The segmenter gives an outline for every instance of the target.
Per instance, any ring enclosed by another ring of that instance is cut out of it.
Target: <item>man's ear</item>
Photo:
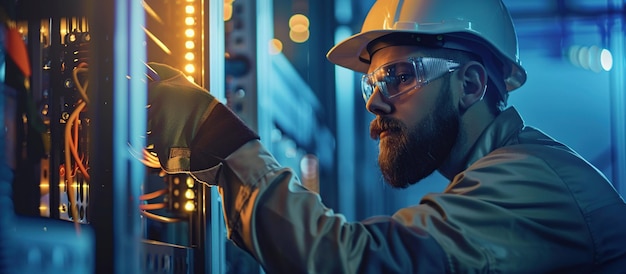
[[[463,78],[463,90],[464,92],[460,99],[460,106],[463,112],[474,104],[482,99],[486,91],[488,78],[486,70],[483,65],[478,62],[474,61],[470,61],[464,65],[460,73],[462,73],[461,77]]]

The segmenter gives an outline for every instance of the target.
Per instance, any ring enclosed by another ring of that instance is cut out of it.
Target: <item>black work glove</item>
[[[148,97],[149,108],[148,113],[148,143],[153,145],[162,166],[169,173],[186,173],[208,169],[216,166],[225,158],[248,141],[260,138],[249,127],[225,106],[216,99],[206,90],[188,80],[182,72],[167,65],[156,63],[147,64],[156,71],[159,79],[149,84]]]

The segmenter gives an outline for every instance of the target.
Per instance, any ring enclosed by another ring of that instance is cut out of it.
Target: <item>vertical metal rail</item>
[[[61,147],[63,147],[62,138],[62,129],[60,123],[58,122],[61,118],[61,91],[63,84],[61,77],[61,60],[60,56],[62,51],[61,35],[60,30],[60,19],[53,16],[50,20],[50,61],[51,59],[50,70],[49,111],[50,119],[50,137],[51,143],[50,148],[49,171],[49,198],[50,218],[56,219],[60,219],[59,205],[60,207],[60,175],[57,170],[61,164]]]
[[[27,44],[31,69],[30,86],[30,90],[33,100],[37,100],[43,97],[41,92],[43,91],[42,84],[43,80],[41,40],[40,38],[41,20],[38,18],[34,19],[29,17],[28,24]],[[26,184],[28,192],[23,199],[31,204],[27,206],[28,213],[38,217],[40,213],[40,182],[35,180]],[[40,177],[41,171],[44,167],[49,172],[49,166],[43,166],[38,165],[31,169],[34,173],[39,171],[40,173],[30,178],[40,178]],[[40,161],[40,165],[48,164],[50,161]]]
[[[272,72],[272,64],[269,52],[269,48],[270,40],[274,37],[273,6],[273,0],[256,0],[254,6],[256,6],[256,23],[256,29],[252,29],[256,34],[256,40],[252,43],[256,44],[256,51],[250,52],[256,59],[256,78],[252,81],[256,81],[257,91],[252,98],[248,98],[254,106],[251,110],[257,120],[250,126],[255,126],[261,140],[265,140],[263,143],[269,151],[273,151],[271,136],[271,131],[273,127],[273,113],[262,107],[263,103],[270,101],[273,94],[270,81],[268,81]],[[259,265],[259,273],[264,273],[263,269]]]
[[[145,24],[145,14],[141,1],[123,0],[115,0],[115,15],[113,41],[114,48],[113,59],[113,122],[113,208],[116,213],[114,220],[114,240],[116,244],[114,248],[116,273],[139,273],[141,259],[140,244],[141,236],[139,209],[139,192],[145,176],[145,169],[142,164],[133,157],[128,148],[136,150],[137,156],[145,146],[145,139],[147,115],[145,108],[147,104],[147,79],[145,75],[146,68],[145,64],[146,60],[145,35],[142,28]]]
[[[203,15],[204,25],[208,31],[204,31],[203,56],[203,64],[205,69],[203,86],[209,90],[220,101],[225,102],[225,75],[224,71],[225,65],[225,50],[224,5],[223,0],[205,0],[204,4]],[[204,211],[205,219],[210,223],[206,227],[206,238],[204,248],[204,261],[209,263],[204,266],[205,270],[211,270],[207,273],[225,273],[226,257],[225,253],[226,237],[225,226],[222,213],[221,199],[216,187],[207,187],[203,185],[198,188],[201,189],[204,207],[198,209]],[[197,262],[203,258],[196,258]],[[206,214],[210,214],[207,218]]]
[[[346,217],[350,221],[356,220],[356,206],[355,195],[345,195],[348,193],[357,193],[356,188],[356,170],[355,161],[357,146],[358,142],[354,143],[357,139],[355,121],[359,120],[356,116],[357,111],[354,98],[354,90],[356,90],[355,81],[346,80],[355,78],[354,72],[339,66],[335,66],[335,87],[337,131],[337,178],[338,182],[337,187],[338,194],[337,195],[338,208]],[[335,44],[348,37],[354,33],[348,25],[353,19],[352,13],[344,11],[352,9],[348,0],[335,1],[335,18],[340,25],[335,29],[334,40]]]
[[[7,130],[0,130],[0,159],[0,272],[9,272],[12,265],[10,261],[10,257],[12,252],[10,245],[10,227],[14,222],[15,217],[12,199],[12,189],[13,173],[7,161],[7,153],[5,145],[7,141]],[[4,44],[5,34],[4,30],[0,30],[0,129],[6,129],[5,118],[5,106],[6,102],[4,85],[5,81],[5,51]]]
[[[610,75],[610,94],[611,98],[610,102],[611,120],[611,142],[613,146],[611,151],[612,163],[612,178],[614,186],[623,196],[626,195],[626,94],[625,86],[626,47],[625,43],[626,31],[626,12],[624,9],[625,3],[617,0],[610,9],[617,11],[609,23],[613,27],[609,29],[609,44],[613,57],[613,68]]]
[[[146,99],[147,83],[144,63],[146,59],[145,38],[142,27],[144,23],[144,13],[141,1],[117,0],[112,3],[108,1],[94,1],[90,3],[89,12],[92,25],[93,41],[91,50],[93,54],[89,68],[90,75],[91,99],[89,109],[92,113],[92,165],[94,169],[89,190],[91,202],[96,206],[89,207],[92,211],[92,223],[96,238],[96,273],[140,273],[141,251],[141,230],[138,198],[145,171],[143,165],[132,157],[129,149],[140,150],[144,147],[146,130]]]
[[[255,112],[256,121],[254,125],[258,125],[256,129],[259,134],[264,145],[269,151],[273,151],[271,136],[274,125],[273,116],[275,115],[272,109],[262,107],[271,102],[273,93],[269,79],[272,72],[272,65],[269,52],[269,42],[274,37],[273,12],[273,0],[256,0],[254,6],[256,6],[256,19],[253,15],[249,20],[256,20],[256,29],[252,29],[256,34],[256,40],[251,43],[255,44],[256,52],[248,52],[254,57],[256,57],[256,68],[252,70],[256,72],[256,97],[251,99],[256,101],[252,103],[259,106],[250,109]]]

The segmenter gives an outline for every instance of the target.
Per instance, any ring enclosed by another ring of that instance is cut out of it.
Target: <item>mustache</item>
[[[380,134],[383,132],[391,132],[389,133],[397,132],[401,132],[403,128],[403,123],[398,120],[394,118],[377,116],[374,120],[371,121],[370,126],[370,137],[374,140],[379,140]]]

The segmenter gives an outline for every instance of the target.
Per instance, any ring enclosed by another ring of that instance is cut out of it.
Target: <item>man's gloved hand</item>
[[[260,138],[250,129],[233,113],[204,89],[189,81],[182,72],[167,65],[156,63],[147,64],[157,72],[159,80],[149,83],[148,102],[150,106],[148,110],[148,143],[153,145],[162,166],[168,173],[175,173],[204,170],[216,166],[225,158],[248,141]]]

